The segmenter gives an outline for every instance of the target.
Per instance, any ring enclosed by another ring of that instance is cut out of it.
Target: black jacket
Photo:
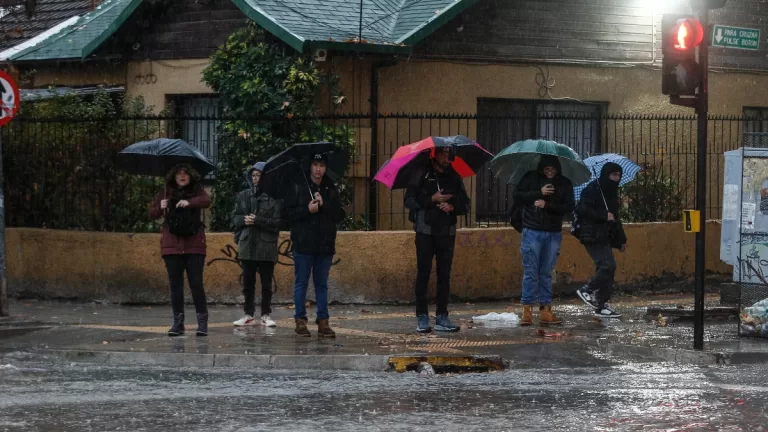
[[[573,188],[571,181],[560,174],[553,179],[548,179],[544,174],[537,171],[531,171],[522,178],[515,190],[514,197],[515,206],[522,206],[522,224],[523,228],[539,231],[554,232],[561,231],[564,218],[572,213],[575,206]],[[555,194],[545,197],[540,190],[547,184],[552,184],[555,189]],[[544,209],[534,206],[535,201],[540,199],[547,201]]]
[[[465,189],[464,183],[460,175],[450,167],[442,173],[436,170],[430,165],[425,174],[420,176],[407,188],[404,200],[404,206],[409,209],[409,220],[415,224],[414,228],[418,232],[434,235],[454,235],[458,217],[469,213],[471,203]],[[438,190],[438,183],[444,194],[449,194],[453,197],[447,202],[454,206],[454,212],[446,213],[439,208],[439,203],[432,202],[432,197]]]
[[[342,206],[340,196],[336,188],[328,177],[324,176],[319,186],[310,181],[309,187],[304,183],[294,185],[294,191],[286,201],[286,212],[291,225],[291,239],[293,252],[308,255],[332,255],[336,253],[335,246],[337,231],[337,225],[346,217],[346,213]],[[308,206],[311,200],[310,195],[310,187],[313,195],[318,191],[323,199],[324,203],[319,212],[314,214],[310,213]]]
[[[579,238],[582,244],[597,245],[609,245],[614,248],[619,248],[628,242],[620,220],[620,209],[617,205],[613,212],[616,222],[608,222],[608,211],[598,181],[593,181],[582,191],[579,203],[576,212],[578,216],[580,225],[580,231]]]

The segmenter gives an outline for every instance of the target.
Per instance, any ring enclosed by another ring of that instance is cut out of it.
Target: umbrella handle
[[[315,199],[313,195],[312,196],[312,191],[310,185],[309,186],[309,181],[306,176],[306,173],[305,173],[302,168],[302,173],[305,179],[305,181],[307,185],[310,197],[310,201],[314,200]]]

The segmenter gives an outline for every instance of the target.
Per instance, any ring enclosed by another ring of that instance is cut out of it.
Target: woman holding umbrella
[[[211,199],[200,184],[200,175],[187,164],[178,164],[171,168],[167,175],[165,188],[157,194],[149,208],[149,215],[152,219],[165,218],[162,228],[161,241],[161,253],[166,264],[170,285],[173,316],[173,324],[167,336],[179,336],[184,334],[184,273],[186,272],[197,314],[198,327],[196,334],[200,336],[208,336],[208,313],[203,283],[203,271],[205,262],[206,246],[204,227],[201,221],[201,210],[210,207]]]

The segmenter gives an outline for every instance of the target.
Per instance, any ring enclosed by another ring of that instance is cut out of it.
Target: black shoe
[[[604,304],[603,306],[595,309],[594,316],[602,318],[620,318],[621,314],[612,309],[608,304]]]
[[[184,316],[183,312],[178,314],[174,314],[173,323],[172,327],[166,334],[170,337],[180,336],[183,335],[185,331],[184,326]]]
[[[577,294],[580,299],[587,305],[593,308],[597,309],[599,305],[598,305],[593,293],[587,290],[586,286],[577,290]]]
[[[196,332],[196,336],[208,336],[208,313],[198,313],[197,316],[198,324],[198,328]]]

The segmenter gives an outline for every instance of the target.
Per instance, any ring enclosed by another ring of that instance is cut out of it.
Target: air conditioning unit
[[[322,62],[326,61],[327,57],[327,50],[322,48],[319,48],[314,50],[314,61],[321,62]]]

